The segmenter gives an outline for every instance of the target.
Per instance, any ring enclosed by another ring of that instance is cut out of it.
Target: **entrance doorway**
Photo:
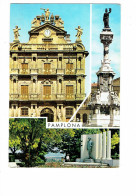
[[[49,108],[44,108],[41,112],[40,116],[43,117],[47,117],[48,122],[54,122],[54,115],[53,111]]]

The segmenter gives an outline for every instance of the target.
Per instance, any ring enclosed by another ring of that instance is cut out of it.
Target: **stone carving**
[[[89,137],[88,140],[87,144],[87,148],[89,156],[90,159],[91,157],[92,149],[93,143],[91,139],[91,137]]]
[[[39,18],[38,19],[36,18],[35,17],[31,23],[33,26],[34,28],[34,26],[38,26],[42,23],[41,22]]]
[[[109,13],[107,7],[105,10],[105,12],[103,16],[104,28],[110,28],[109,25],[109,14],[110,12],[111,14],[111,8],[109,8]]]
[[[64,21],[60,18],[59,17],[59,22],[61,26],[64,25]]]
[[[61,112],[58,113],[58,119],[60,123],[62,121]]]
[[[46,19],[46,21],[49,20],[50,12],[48,7],[47,10],[43,8],[40,9],[43,10],[44,10]]]
[[[77,39],[81,40],[81,36],[83,33],[83,28],[82,30],[80,26],[77,26],[79,27],[74,29],[77,30],[77,36],[76,34]]]
[[[14,35],[14,39],[17,40],[19,39],[17,38],[21,35],[19,35],[19,30],[20,30],[22,29],[17,27],[19,26],[16,26],[14,30],[13,28]]]

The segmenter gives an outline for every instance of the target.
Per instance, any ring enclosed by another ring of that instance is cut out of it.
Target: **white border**
[[[136,159],[136,124],[135,126],[136,118],[136,107],[135,78],[136,71],[135,54],[136,32],[136,5],[135,0],[107,0],[103,1],[107,3],[121,3],[122,18],[121,51],[121,124],[121,167],[118,169],[22,169],[12,169],[8,168],[8,98],[9,100],[8,91],[8,67],[9,61],[8,57],[9,51],[9,2],[14,3],[18,1],[11,0],[13,1],[1,1],[0,4],[1,27],[0,36],[0,47],[1,61],[0,65],[1,67],[0,88],[1,86],[0,106],[1,110],[0,115],[1,124],[0,129],[0,186],[0,195],[3,196],[7,195],[14,196],[18,195],[23,196],[31,195],[35,196],[39,195],[62,196],[76,195],[80,196],[87,195],[103,196],[108,195],[112,196],[119,195],[135,195],[135,183],[136,169],[135,165]],[[39,3],[36,1],[25,1],[20,0],[19,3]],[[91,3],[104,3],[101,1],[92,0]],[[78,3],[82,1],[64,1],[70,3]],[[89,3],[91,2],[87,0],[81,3]],[[46,3],[45,0],[41,0],[40,3]],[[50,0],[53,4],[55,1]],[[63,3],[63,0],[58,2]]]

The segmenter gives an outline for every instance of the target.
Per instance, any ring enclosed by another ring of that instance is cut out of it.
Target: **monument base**
[[[92,159],[84,159],[84,162],[87,163],[94,163],[94,160]]]

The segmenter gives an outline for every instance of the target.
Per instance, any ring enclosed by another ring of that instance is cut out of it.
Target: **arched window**
[[[78,112],[76,115],[76,121],[80,121],[80,114]]]

